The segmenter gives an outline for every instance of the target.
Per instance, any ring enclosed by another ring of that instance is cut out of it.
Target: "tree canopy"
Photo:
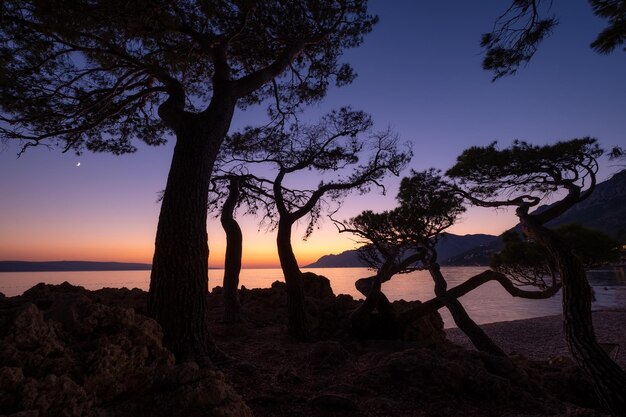
[[[544,289],[554,285],[558,280],[558,270],[554,258],[549,255],[541,245],[536,242],[526,239],[516,230],[509,230],[501,236],[504,242],[504,248],[492,257],[491,264],[492,268],[503,273],[521,285],[530,285]],[[620,257],[620,243],[603,233],[577,224],[564,224],[555,229],[556,233],[570,246],[574,254],[587,269],[618,261]]]
[[[65,150],[89,150],[122,153],[134,151],[133,138],[151,145],[162,144],[165,127],[176,130],[185,128],[178,114],[183,111],[210,113],[211,98],[221,92],[231,95],[243,106],[271,97],[275,100],[274,114],[289,103],[316,101],[323,97],[332,82],[341,85],[351,81],[355,75],[349,64],[339,62],[343,49],[359,45],[378,19],[367,14],[367,0],[307,1],[196,1],[158,2],[150,0],[132,1],[27,0],[1,2],[0,53],[1,117],[0,134],[3,139],[21,139],[31,146],[47,140],[57,141]]]
[[[443,178],[437,170],[432,169],[419,172],[412,170],[409,176],[402,178],[396,199],[399,205],[394,209],[377,213],[367,209],[344,224],[337,222],[342,232],[350,232],[364,239],[363,244],[358,250],[362,258],[372,269],[379,270],[389,261],[394,265],[391,269],[393,274],[410,272],[436,260],[435,245],[442,232],[453,224],[464,211],[463,198],[454,192],[450,184]]]
[[[136,139],[151,145],[163,144],[170,132],[176,140],[157,227],[147,310],[163,327],[165,343],[180,360],[216,353],[208,331],[208,277],[207,194],[217,155],[228,132],[236,109],[268,99],[270,116],[284,121],[300,105],[320,100],[332,84],[343,85],[355,78],[350,66],[341,62],[343,50],[359,45],[378,19],[367,12],[367,0],[274,0],[262,1],[184,0],[171,2],[106,0],[14,0],[0,2],[0,139],[22,141],[22,151],[31,146],[57,143],[65,151],[93,150],[118,154],[136,151]]]
[[[548,37],[558,24],[558,19],[550,10],[553,2],[549,0],[513,0],[507,10],[497,18],[491,31],[482,35],[481,45],[485,50],[485,56],[483,60],[483,68],[494,73],[493,80],[508,75],[515,74],[520,66],[527,64],[532,58],[543,40]],[[588,0],[594,15],[607,21],[607,25],[589,45],[598,53],[607,54],[622,46],[626,40],[626,0]]]
[[[585,198],[594,190],[598,166],[597,159],[603,152],[594,138],[586,137],[547,145],[532,145],[523,141],[516,141],[507,149],[498,149],[495,142],[485,147],[470,147],[459,156],[455,165],[447,171],[448,175],[458,180],[460,187],[474,204],[488,207],[517,206],[526,211],[558,191],[567,193],[561,204],[556,204],[541,213],[535,213],[542,224],[551,219],[556,217],[576,202]]]
[[[325,206],[331,211],[330,202],[339,202],[351,191],[365,193],[376,187],[386,190],[380,179],[389,174],[398,175],[411,158],[411,152],[408,144],[401,144],[398,136],[389,130],[374,131],[372,117],[361,111],[355,111],[347,106],[330,112],[314,124],[292,123],[287,126],[270,125],[258,127],[247,127],[243,131],[230,135],[228,143],[233,155],[231,162],[237,164],[247,164],[253,172],[253,165],[268,165],[277,172],[273,178],[255,178],[258,185],[256,194],[272,201],[266,212],[272,216],[274,209],[280,218],[292,218],[291,223],[308,215],[305,237],[311,234]],[[302,189],[290,188],[286,183],[291,174],[313,170],[320,179],[317,185]],[[274,217],[275,224],[279,221]]]

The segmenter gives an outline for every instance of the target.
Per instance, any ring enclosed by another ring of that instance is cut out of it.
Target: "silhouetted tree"
[[[332,82],[343,86],[355,77],[349,65],[338,62],[344,49],[358,46],[378,19],[367,14],[367,0],[319,0],[215,1],[184,0],[172,2],[105,0],[6,0],[0,3],[0,74],[1,96],[0,135],[5,140],[23,140],[23,149],[45,143],[58,143],[65,151],[85,149],[118,153],[134,152],[133,139],[153,145],[163,144],[166,131],[174,134],[176,143],[159,216],[148,301],[148,312],[162,325],[165,343],[180,360],[212,354],[214,345],[208,332],[207,301],[207,193],[215,159],[228,130],[236,107],[258,103],[269,97],[274,102],[269,114],[284,118],[281,109],[322,99]]]
[[[391,306],[381,291],[381,284],[399,273],[406,273],[418,270],[428,270],[434,282],[436,298],[423,304],[432,308],[419,308],[422,314],[433,312],[444,306],[448,308],[456,324],[468,337],[477,349],[499,356],[507,356],[470,317],[457,298],[489,280],[498,280],[507,289],[514,288],[513,284],[501,274],[489,271],[472,278],[454,289],[463,288],[468,289],[460,294],[448,290],[446,281],[438,264],[435,246],[442,232],[451,226],[464,210],[463,199],[437,171],[431,170],[420,172],[413,171],[409,177],[403,178],[396,198],[399,204],[395,209],[378,213],[365,211],[344,224],[337,222],[341,232],[351,232],[363,238],[366,245],[361,247],[360,253],[369,266],[377,271],[374,277],[359,280],[357,287],[368,298],[352,316],[354,326],[358,328],[367,325],[365,318],[375,307],[386,316],[386,322],[394,322]],[[512,292],[518,296],[530,295],[535,298],[551,296],[555,291],[534,292],[518,290]],[[473,286],[474,281],[481,283]]]
[[[503,250],[493,255],[490,264],[491,268],[504,274],[523,286],[533,286],[541,288],[546,288],[557,285],[559,281],[557,267],[553,258],[549,256],[540,244],[523,238],[516,230],[508,230],[500,236],[504,244]]]
[[[503,273],[522,286],[533,286],[543,289],[556,286],[560,282],[558,268],[553,257],[537,242],[527,239],[516,230],[509,230],[501,235],[504,245],[502,250],[493,255],[490,266],[495,270]],[[620,261],[620,243],[603,233],[595,230],[589,229],[578,224],[566,224],[553,229],[570,247],[573,253],[580,261],[586,269],[610,263]]]
[[[287,129],[277,130],[275,126],[256,128],[247,128],[242,132],[231,137],[234,148],[237,154],[236,161],[240,163],[268,163],[278,171],[272,181],[271,196],[278,217],[276,221],[278,254],[288,291],[288,333],[299,340],[311,339],[304,306],[304,295],[301,274],[291,243],[292,230],[295,223],[306,217],[308,221],[305,233],[305,239],[312,233],[325,207],[330,202],[339,203],[348,193],[355,191],[366,193],[373,187],[384,188],[380,181],[387,174],[397,175],[410,159],[410,150],[400,151],[397,136],[389,131],[373,132],[371,118],[362,112],[344,108],[330,112],[314,125],[293,124]],[[316,178],[323,178],[317,186],[308,190],[292,189],[284,185],[287,178],[293,174],[314,170]],[[333,173],[331,180],[324,180],[324,174]],[[366,162],[359,164],[359,158],[367,158]]]
[[[624,148],[618,146],[614,147],[613,147],[609,155],[611,159],[622,159],[626,158],[626,150],[624,150]]]
[[[513,0],[508,9],[498,17],[491,32],[482,35],[481,46],[487,50],[483,62],[483,68],[493,72],[494,80],[503,76],[515,74],[520,66],[528,63],[545,37],[549,35],[558,23],[558,18],[549,12],[553,0]],[[626,40],[626,0],[588,0],[595,15],[608,21],[608,25],[589,46],[599,53],[608,54],[624,44]]]
[[[555,230],[568,244],[574,254],[581,262],[586,269],[608,264],[619,260],[620,242],[614,239],[602,232],[584,227],[578,224],[570,224],[559,225]]]
[[[254,215],[263,210],[262,218],[272,218],[273,202],[268,196],[270,192],[264,188],[263,182],[246,172],[240,166],[232,172],[226,173],[219,171],[211,180],[209,207],[210,212],[219,213],[220,221],[226,235],[226,245],[224,265],[223,288],[224,315],[223,320],[230,323],[241,321],[241,308],[238,295],[239,278],[242,264],[243,244],[243,237],[241,229],[235,217],[236,209],[243,206],[245,215]]]
[[[466,150],[457,158],[457,162],[446,174],[457,179],[464,194],[475,204],[487,207],[515,207],[524,234],[543,247],[554,261],[562,284],[564,325],[568,345],[573,356],[590,379],[600,401],[607,410],[620,415],[626,410],[626,372],[617,365],[597,343],[592,324],[591,309],[592,292],[587,280],[583,264],[566,241],[555,232],[545,227],[547,222],[558,217],[568,209],[589,196],[595,188],[598,165],[596,159],[603,154],[594,138],[581,138],[538,147],[517,140],[510,148],[498,150],[494,143],[485,147],[473,147]],[[529,211],[545,198],[561,191],[563,196],[545,210]]]
[[[239,177],[234,176],[229,179],[228,189],[229,193],[221,212],[220,221],[226,235],[226,245],[224,267],[223,288],[224,310],[224,319],[227,323],[241,320],[240,310],[241,310],[237,292],[239,281],[239,276],[241,268],[243,239],[241,229],[234,216],[234,212],[238,202],[241,193],[240,184],[241,181]]]

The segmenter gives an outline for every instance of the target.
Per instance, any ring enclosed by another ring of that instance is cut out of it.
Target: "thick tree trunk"
[[[232,177],[229,183],[229,194],[222,209],[220,220],[223,228],[226,234],[226,245],[223,287],[224,317],[224,322],[236,322],[241,320],[241,308],[237,292],[241,267],[242,251],[242,247],[243,241],[241,229],[234,217],[234,212],[239,199],[240,191],[239,178]]]
[[[182,113],[180,96],[178,106],[166,102],[159,110],[159,114],[175,131],[177,140],[163,197],[157,230],[148,299],[148,313],[160,323],[164,333],[164,343],[175,355],[179,362],[214,355],[218,353],[209,332],[208,323],[208,244],[206,224],[207,214],[208,188],[213,167],[220,146],[229,128],[236,101],[225,94],[221,97],[217,92],[207,111],[201,115]]]
[[[292,223],[288,220],[280,219],[277,232],[277,246],[280,263],[282,268],[287,288],[288,302],[288,333],[297,340],[302,341],[306,341],[311,340],[311,336],[308,321],[305,310],[303,282],[300,270],[291,245],[291,235]]]
[[[433,263],[429,269],[430,274],[434,282],[435,295],[443,300],[444,304],[450,312],[456,325],[464,332],[478,350],[499,356],[507,356],[497,344],[473,321],[457,298],[450,296],[447,292],[447,283],[441,272],[440,267],[438,263]]]
[[[577,362],[590,379],[600,402],[607,410],[616,415],[626,416],[626,372],[610,358],[597,342],[592,322],[591,305],[592,294],[583,265],[571,251],[566,243],[561,240],[556,234],[535,221],[532,215],[520,215],[520,221],[525,233],[543,245],[556,260],[563,288],[563,310],[565,334],[570,351]]]

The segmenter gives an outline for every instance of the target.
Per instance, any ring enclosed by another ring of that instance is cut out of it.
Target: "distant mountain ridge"
[[[554,227],[562,224],[577,223],[589,228],[600,231],[618,240],[623,243],[626,243],[626,169],[616,174],[609,179],[598,184],[589,198],[574,206],[553,221],[548,223],[548,227]]]
[[[44,272],[67,271],[110,271],[133,270],[151,270],[151,264],[139,263],[105,262],[81,261],[47,261],[41,262],[19,261],[0,261],[0,272]]]
[[[600,231],[626,244],[626,170],[618,173],[609,179],[598,184],[590,197],[570,209],[553,221],[548,223],[548,227],[555,227],[563,224],[577,223],[589,228]],[[502,243],[499,237],[481,234],[460,236],[446,233],[437,245],[439,264],[449,266],[463,266],[488,265],[493,254],[502,248]],[[365,266],[358,256],[357,250],[349,250],[336,255],[326,255],[306,267],[312,268],[323,267],[361,267]],[[549,205],[538,207],[538,210],[545,210]]]
[[[448,265],[447,260],[458,255],[479,247],[487,247],[491,245],[497,245],[500,240],[499,237],[486,234],[479,234],[457,235],[449,233],[444,233],[437,244],[436,247],[441,265]],[[315,262],[304,267],[306,268],[322,268],[345,267],[362,267],[367,266],[359,257],[357,250],[348,250],[339,254],[325,255],[320,258]]]

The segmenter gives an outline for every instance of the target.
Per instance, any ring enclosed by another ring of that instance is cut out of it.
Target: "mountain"
[[[554,227],[562,224],[573,223],[577,223],[589,228],[603,232],[623,243],[626,243],[626,169],[616,174],[608,180],[598,184],[596,188],[589,198],[571,208],[562,215],[553,221],[548,223],[548,227]]]
[[[442,265],[448,265],[450,259],[467,252],[476,248],[488,247],[500,244],[500,237],[486,234],[478,234],[458,235],[447,233],[443,233],[435,248],[437,249],[439,263]]]
[[[489,265],[493,254],[500,251],[503,246],[502,240],[498,238],[492,242],[472,248],[459,254],[447,258],[442,264],[446,266],[484,266]]]
[[[500,241],[497,236],[482,234],[475,234],[462,236],[448,233],[444,233],[440,239],[436,246],[441,265],[447,265],[447,259],[463,253],[469,250],[479,247],[496,244]],[[306,268],[322,268],[345,267],[362,267],[366,266],[359,257],[357,250],[350,250],[334,255],[327,255],[323,256],[313,263],[304,267]]]
[[[27,272],[60,271],[107,271],[130,270],[151,270],[151,264],[137,263],[103,262],[79,261],[55,261],[39,262],[17,261],[0,261],[0,272]]]

